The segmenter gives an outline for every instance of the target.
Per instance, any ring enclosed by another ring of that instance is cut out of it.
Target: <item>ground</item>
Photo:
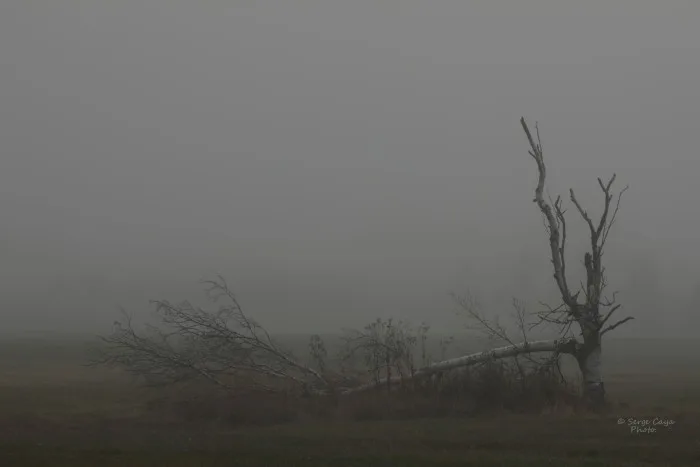
[[[364,421],[302,419],[270,426],[243,426],[212,417],[186,421],[179,417],[167,417],[151,392],[134,386],[120,375],[100,369],[81,367],[82,350],[77,345],[36,342],[0,344],[0,465],[17,466],[327,466],[426,466],[506,466],[621,466],[700,465],[700,375],[696,349],[700,349],[700,342],[660,341],[628,341],[607,347],[610,357],[607,388],[615,406],[607,413],[598,415],[569,413],[565,410],[525,415],[502,413],[465,417]],[[656,431],[631,433],[631,425],[648,423]]]

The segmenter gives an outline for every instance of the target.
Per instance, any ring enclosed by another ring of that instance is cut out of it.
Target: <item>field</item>
[[[607,343],[607,389],[614,406],[609,413],[598,415],[561,410],[527,415],[501,412],[486,415],[380,420],[275,416],[275,410],[261,402],[244,404],[270,416],[265,423],[251,426],[234,417],[237,406],[226,407],[227,417],[222,417],[223,408],[195,404],[187,411],[187,403],[193,394],[139,388],[118,372],[83,366],[86,347],[81,341],[40,340],[0,341],[0,465],[15,466],[210,466],[311,466],[460,465],[489,466],[617,466],[700,465],[700,341],[660,340],[612,340]],[[655,432],[631,433],[630,421],[652,424]],[[653,425],[664,420],[672,426]]]

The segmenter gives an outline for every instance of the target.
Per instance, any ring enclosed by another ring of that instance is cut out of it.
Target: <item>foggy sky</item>
[[[0,305],[3,333],[38,331],[98,332],[109,328],[119,304],[133,311],[147,310],[149,298],[200,299],[198,279],[216,271],[226,276],[251,314],[275,331],[329,331],[392,315],[449,329],[458,324],[448,292],[474,291],[490,312],[507,314],[514,295],[535,306],[539,300],[557,300],[541,217],[532,201],[537,174],[518,121],[521,115],[540,123],[552,197],[573,187],[591,214],[599,215],[602,198],[595,178],[618,173],[618,188],[630,184],[605,255],[612,289],[617,289],[625,311],[638,317],[618,336],[687,335],[700,320],[696,306],[700,293],[699,147],[700,111],[700,5],[693,1],[511,1],[325,0],[321,1],[11,0],[0,3],[0,214]],[[584,226],[571,210],[571,270],[578,266],[586,242]]]

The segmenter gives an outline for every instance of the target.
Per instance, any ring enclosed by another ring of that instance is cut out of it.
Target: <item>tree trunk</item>
[[[603,358],[601,342],[598,333],[584,337],[584,345],[581,346],[577,359],[583,380],[583,394],[585,401],[594,408],[601,408],[605,403],[605,391],[602,373],[602,362]]]
[[[462,367],[466,367],[492,359],[500,359],[517,356],[521,354],[530,353],[551,352],[575,354],[576,343],[575,339],[559,339],[554,340],[526,342],[459,357],[434,363],[418,370],[406,380],[423,378],[437,373]],[[341,391],[344,395],[368,390],[379,386],[382,384],[390,384],[393,382],[402,382],[396,378],[393,380],[385,378],[377,381]]]

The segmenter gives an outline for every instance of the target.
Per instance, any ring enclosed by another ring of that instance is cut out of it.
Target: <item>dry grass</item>
[[[23,359],[18,347],[0,351],[0,465],[162,465],[183,466],[206,465],[325,465],[350,466],[397,465],[506,465],[535,466],[700,465],[700,386],[695,363],[686,354],[666,355],[677,364],[661,366],[638,359],[617,363],[616,371],[609,375],[608,391],[615,404],[608,413],[595,415],[575,411],[568,402],[556,407],[531,398],[528,414],[513,413],[514,408],[523,406],[517,391],[498,395],[505,387],[498,383],[479,394],[456,390],[460,380],[443,385],[443,391],[424,393],[368,393],[340,401],[261,396],[241,400],[214,394],[195,386],[156,391],[136,387],[120,373],[82,367],[72,352],[38,351]],[[678,422],[673,427],[650,434],[631,434],[628,426],[616,424],[618,416],[638,418],[667,417]],[[552,400],[562,400],[567,393],[554,394]],[[512,406],[500,403],[510,398]],[[483,405],[491,397],[491,407]],[[677,362],[687,360],[686,368]]]

